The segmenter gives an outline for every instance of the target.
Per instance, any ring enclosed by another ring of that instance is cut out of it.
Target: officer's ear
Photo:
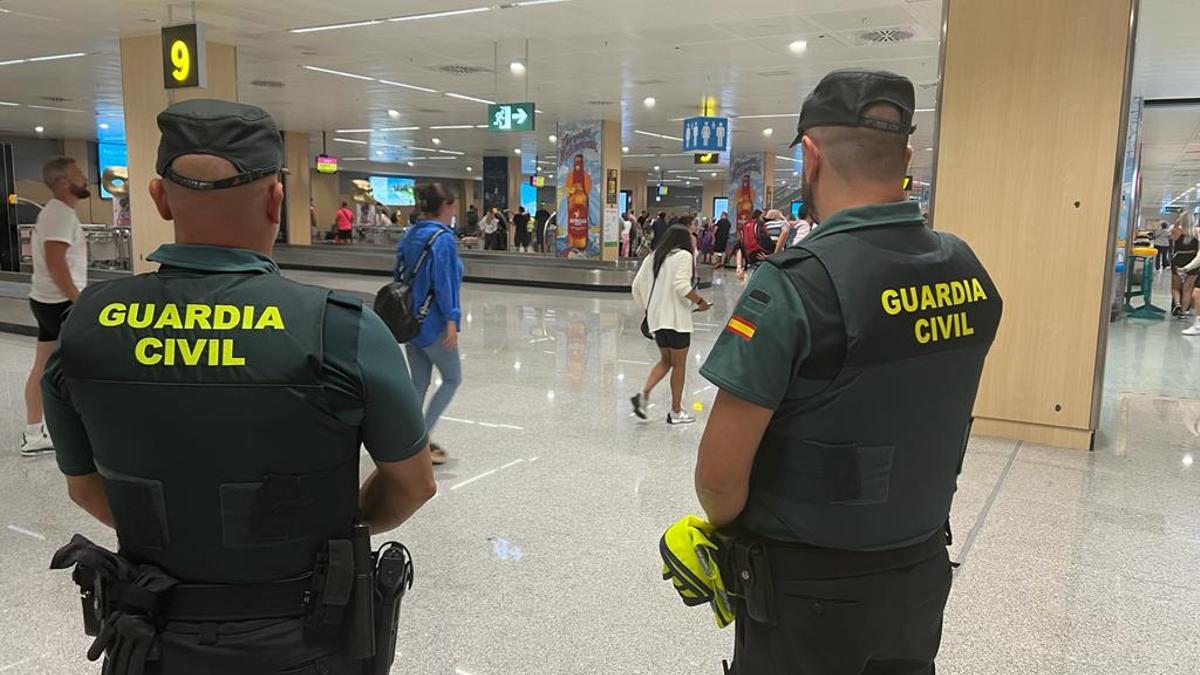
[[[911,167],[911,163],[913,155],[913,149],[911,145],[906,145],[905,152],[905,167]]]
[[[166,191],[163,181],[159,177],[151,180],[149,187],[149,192],[151,197],[154,202],[159,213],[162,218],[167,221],[173,221],[173,214],[167,199]]]
[[[810,184],[814,182],[820,170],[823,161],[822,154],[819,148],[810,136],[805,135],[802,137],[803,159],[803,165],[804,177]]]
[[[276,181],[270,184],[268,197],[266,201],[267,216],[272,223],[276,225],[280,224],[282,220],[282,211],[284,200],[284,188],[282,182]]]

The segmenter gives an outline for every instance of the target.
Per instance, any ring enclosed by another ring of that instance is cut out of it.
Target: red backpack
[[[773,246],[769,249],[764,243],[764,237],[769,244],[770,238],[757,219],[748,221],[741,225],[742,239],[742,244],[747,264],[757,262],[774,252]]]

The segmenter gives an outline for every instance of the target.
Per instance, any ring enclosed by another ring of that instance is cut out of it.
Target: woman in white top
[[[635,414],[642,419],[647,419],[646,408],[648,399],[652,391],[667,375],[671,374],[672,408],[667,418],[668,424],[690,424],[696,420],[682,408],[682,401],[690,339],[693,329],[692,316],[692,304],[697,305],[700,312],[711,310],[711,304],[695,292],[692,283],[694,263],[693,238],[687,226],[677,225],[668,229],[652,255],[645,258],[633,283],[632,290],[637,304],[646,310],[646,319],[660,352],[660,360],[649,373],[643,390],[631,398]]]

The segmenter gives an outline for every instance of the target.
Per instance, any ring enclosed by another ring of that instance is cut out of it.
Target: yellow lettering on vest
[[[127,323],[131,328],[140,329],[148,328],[151,324],[154,316],[154,304],[143,305],[140,303],[132,303],[129,308],[128,320]],[[137,315],[139,309],[143,310],[141,316]]]
[[[263,330],[267,328],[278,330],[282,330],[285,328],[280,311],[277,306],[267,306],[258,320],[254,330]]]
[[[972,286],[972,302],[977,302],[981,300],[986,300],[988,299],[978,278],[974,278],[971,280]]]
[[[185,312],[185,328],[188,330],[200,329],[207,330],[211,330],[210,318],[213,312],[213,308],[207,305],[203,305],[187,304]]]
[[[183,329],[183,324],[178,307],[174,304],[165,304],[154,327],[156,329],[162,329],[166,328]]]
[[[213,329],[218,330],[229,330],[237,327],[240,319],[240,314],[237,307],[230,305],[216,305],[212,321]]]
[[[966,312],[960,313],[961,321],[960,319],[962,329],[961,333],[961,337],[968,337],[975,334],[974,328],[970,326],[968,320],[968,316]]]
[[[915,335],[916,341],[920,344],[927,344],[931,341],[930,328],[930,323],[929,319],[922,318],[917,320],[915,323]]]
[[[244,358],[239,357],[234,354],[234,341],[231,339],[222,339],[222,353],[221,366],[244,366],[246,362]]]
[[[953,336],[954,322],[952,316],[934,316],[934,323],[935,327],[934,332],[934,342],[949,339]]]
[[[254,306],[246,306],[243,308],[242,325],[242,330],[252,330],[254,326],[253,318],[254,319]]]
[[[160,354],[151,354],[149,350],[153,349],[157,350],[163,347],[162,341],[154,337],[146,337],[139,340],[135,346],[135,359],[142,365],[151,366],[158,365],[164,357]]]
[[[111,303],[102,309],[98,318],[99,324],[105,327],[115,327],[124,323],[126,316],[126,306],[122,303]]]
[[[176,339],[173,338],[165,340],[164,348],[163,365],[168,366],[175,366],[176,346]]]
[[[917,289],[914,287],[900,289],[900,293],[902,305],[905,311],[910,312],[916,312],[919,308],[919,299]]]
[[[954,281],[950,283],[951,300],[953,305],[960,305],[965,303],[967,299],[967,289],[965,283],[961,281]]]
[[[946,283],[939,283],[935,285],[936,296],[937,294],[938,307],[946,307],[952,305],[951,299],[950,286]]]
[[[893,289],[889,289],[882,292],[881,300],[884,311],[888,314],[894,316],[898,315],[902,309],[899,299],[899,295],[897,291]]]
[[[198,366],[203,355],[205,345],[208,340],[203,338],[193,341],[186,339],[177,339],[180,355],[184,366]]]
[[[220,364],[220,357],[219,346],[220,340],[214,339],[210,339],[208,342],[208,360],[207,365],[214,368]]]
[[[937,308],[937,306],[933,292],[930,286],[926,285],[921,287],[921,310],[924,311]]]

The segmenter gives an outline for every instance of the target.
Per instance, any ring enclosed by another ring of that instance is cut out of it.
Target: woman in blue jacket
[[[425,427],[431,435],[438,421],[452,400],[463,378],[458,344],[461,316],[460,294],[463,276],[463,268],[453,230],[458,209],[455,195],[438,182],[416,189],[416,202],[422,216],[408,231],[398,246],[399,267],[413,271],[411,286],[415,313],[428,301],[428,313],[418,334],[406,347],[413,384],[419,401],[424,402],[431,382],[433,369],[437,368],[443,383],[434,394],[425,413]],[[444,464],[448,456],[440,446],[431,443],[433,464]],[[431,240],[432,245],[430,254],[420,269],[413,269],[426,245]]]

